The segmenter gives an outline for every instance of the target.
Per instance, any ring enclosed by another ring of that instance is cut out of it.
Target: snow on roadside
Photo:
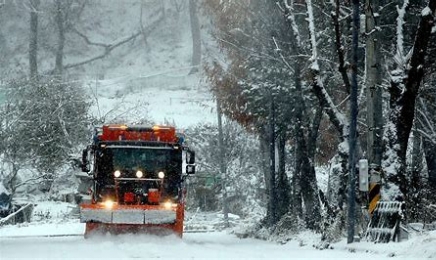
[[[55,222],[37,223],[22,223],[14,226],[12,225],[5,226],[0,228],[0,237],[18,238],[21,237],[46,236],[72,235],[80,236],[84,234],[85,228],[84,224],[79,222],[78,218],[77,220],[72,220],[64,221],[56,223]]]
[[[78,206],[77,205],[69,203],[57,201],[40,201],[35,203],[35,208],[34,206],[33,213],[32,222],[48,222],[52,221],[59,222],[64,221],[67,219],[71,218],[71,211]]]
[[[436,258],[436,249],[434,245],[436,241],[436,231],[424,232],[426,233],[412,235],[409,239],[400,242],[382,243],[376,243],[364,241],[356,243],[347,244],[345,239],[338,243],[333,246],[336,249],[343,250],[347,250],[351,252],[365,252],[369,254],[383,255],[391,257],[399,257],[407,259],[421,259]]]
[[[182,240],[174,236],[159,237],[151,235],[134,235],[130,234],[115,236],[106,235],[94,236],[89,239],[85,239],[81,237],[15,238],[6,237],[1,234],[0,239],[0,247],[2,259],[23,258],[35,259],[36,258],[52,259],[67,258],[87,259],[96,258],[112,258],[125,259],[129,258],[150,259],[158,258],[163,259],[369,259],[407,259],[419,259],[432,257],[435,250],[429,250],[434,242],[433,240],[414,240],[407,242],[383,244],[357,243],[351,245],[339,244],[330,249],[320,250],[316,249],[309,243],[304,243],[314,239],[314,235],[309,232],[300,235],[299,239],[292,240],[284,245],[272,242],[249,238],[245,239],[240,239],[225,231],[209,233],[187,233]],[[68,224],[52,226],[65,231]],[[27,250],[21,250],[24,243]],[[424,247],[427,251],[421,252]]]
[[[79,223],[79,219],[72,217],[71,212],[76,206],[74,204],[56,201],[40,201],[36,202],[32,213],[31,222],[21,223],[14,225],[7,225],[0,228],[0,237],[33,236],[41,236],[71,234],[84,234],[84,223]]]
[[[84,232],[84,224],[67,215],[73,204],[58,202],[48,201],[39,203],[35,208],[34,214],[49,212],[50,217],[42,218],[33,218],[33,222],[0,227],[0,250],[4,259],[19,257],[33,258],[34,254],[23,252],[16,252],[23,242],[32,244],[31,246],[36,252],[35,257],[47,258],[68,257],[79,258],[76,246],[82,250],[94,250],[94,253],[82,257],[107,257],[117,255],[123,258],[135,256],[145,258],[152,255],[156,258],[167,259],[174,259],[179,257],[193,259],[203,259],[209,257],[217,259],[289,259],[293,257],[300,259],[318,259],[322,258],[339,259],[345,258],[356,259],[389,259],[393,257],[397,259],[414,259],[431,258],[436,255],[436,249],[433,245],[436,241],[436,231],[417,233],[411,235],[410,239],[397,243],[374,243],[365,241],[347,244],[345,239],[331,245],[330,249],[319,250],[314,247],[320,242],[320,235],[309,231],[301,232],[284,244],[248,238],[240,239],[231,233],[231,229],[225,230],[218,228],[223,220],[222,214],[218,212],[200,213],[187,213],[186,225],[197,228],[197,230],[188,229],[182,240],[172,237],[157,237],[145,235],[100,236],[85,240],[81,236]],[[231,215],[231,220],[237,224],[239,220],[237,216]],[[72,235],[77,237],[68,238],[58,237],[60,235]],[[151,247],[156,248],[151,251],[146,251]],[[100,255],[101,250],[107,250]],[[59,247],[63,250],[55,251]],[[188,231],[199,231],[193,233]]]

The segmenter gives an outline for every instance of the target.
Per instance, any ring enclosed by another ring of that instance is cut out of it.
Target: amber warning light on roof
[[[156,125],[151,127],[145,126],[139,126],[117,125],[104,125],[102,130],[102,134],[100,137],[100,141],[118,141],[122,140],[133,141],[156,141],[163,142],[176,143],[178,139],[176,133],[175,127],[166,126],[162,126]]]

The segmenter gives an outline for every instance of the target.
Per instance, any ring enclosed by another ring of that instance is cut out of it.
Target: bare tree
[[[191,25],[192,42],[193,46],[192,51],[193,51],[191,64],[192,68],[190,72],[190,74],[196,73],[197,72],[200,65],[201,59],[201,34],[199,21],[197,11],[197,5],[195,0],[189,0],[189,9]]]
[[[132,32],[130,36],[123,37],[110,43],[102,42],[96,42],[91,40],[87,35],[75,28],[72,28],[72,32],[78,35],[87,45],[100,47],[102,49],[101,53],[91,57],[84,59],[80,61],[67,64],[64,65],[63,68],[65,70],[85,65],[95,61],[103,59],[109,55],[112,51],[128,43],[133,41],[141,35],[145,38],[158,28],[160,24],[164,21],[164,6],[162,5],[158,10],[157,18],[153,21],[146,27],[143,26],[142,21],[142,10],[140,17],[140,29],[136,31]]]
[[[63,4],[65,4],[65,2],[60,0],[56,0],[55,5],[55,19],[58,32],[57,48],[56,52],[55,69],[55,74],[58,78],[62,79],[63,71],[63,58],[64,54],[65,38],[65,13],[68,12],[67,8],[64,8]]]
[[[37,79],[38,75],[38,63],[37,59],[38,49],[38,10],[40,2],[40,0],[30,0],[30,8],[31,6],[30,15],[30,30],[29,53],[29,58],[30,78],[33,79]]]

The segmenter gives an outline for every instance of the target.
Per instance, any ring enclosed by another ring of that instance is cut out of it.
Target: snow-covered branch
[[[310,40],[312,48],[311,47],[312,53],[311,61],[312,63],[311,68],[312,72],[319,71],[318,59],[317,48],[315,31],[314,18],[313,14],[312,1],[310,0],[306,0],[307,11],[308,17],[307,19],[309,27],[310,36]]]
[[[293,34],[296,40],[297,46],[299,49],[301,46],[301,39],[298,27],[295,19],[295,15],[293,11],[293,2],[292,0],[291,4],[287,1],[289,0],[283,0],[283,3],[285,7],[286,19],[290,22]]]
[[[29,209],[27,208],[32,207],[32,204],[29,203],[22,207],[20,209],[4,218],[1,218],[0,221],[0,227],[6,224],[12,219],[16,216],[23,211]]]
[[[330,120],[335,127],[338,132],[343,136],[347,134],[346,131],[347,127],[347,121],[344,114],[340,111],[334,103],[330,96],[327,92],[321,79],[317,75],[312,84],[314,94],[315,94],[320,101],[321,105],[326,108],[326,112],[330,119]]]
[[[294,71],[294,70],[287,60],[285,58],[282,53],[281,49],[280,49],[278,44],[275,38],[276,37],[272,37],[275,47],[276,47],[275,50],[279,55],[285,65],[290,71]]]
[[[397,6],[398,17],[397,18],[396,35],[397,39],[396,44],[396,55],[394,56],[394,60],[397,64],[397,68],[404,68],[407,59],[406,58],[404,54],[404,34],[403,29],[405,22],[404,18],[406,13],[406,10],[409,4],[409,0],[404,0],[402,7],[400,8]]]

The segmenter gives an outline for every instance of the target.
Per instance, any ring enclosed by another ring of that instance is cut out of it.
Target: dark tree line
[[[349,125],[348,121],[351,65],[352,7],[350,2],[300,1],[266,1],[223,1],[205,4],[214,18],[214,36],[227,59],[227,63],[212,62],[206,65],[206,71],[214,91],[222,103],[225,114],[260,135],[266,163],[278,163],[279,167],[264,167],[267,190],[270,197],[268,223],[271,227],[286,215],[293,214],[303,218],[309,228],[318,229],[327,219],[320,221],[324,211],[329,211],[340,219],[346,204],[348,186],[348,147]],[[434,155],[428,147],[433,147],[433,123],[428,113],[432,108],[426,100],[432,97],[431,85],[434,65],[430,63],[435,9],[435,1],[369,1],[361,2],[361,12],[366,14],[365,27],[360,32],[360,39],[357,51],[357,65],[359,93],[358,100],[359,105],[357,158],[369,158],[371,163],[381,165],[385,173],[383,199],[402,198],[408,205],[407,217],[412,218],[417,197],[426,186],[425,171],[411,171],[408,164],[411,130],[416,127],[414,143],[414,158],[420,154],[426,158],[430,186],[434,184]],[[324,144],[328,139],[338,146],[330,156],[335,158],[332,162],[339,166],[331,172],[332,190],[319,195],[315,173],[315,168],[320,155],[326,152]],[[291,171],[284,172],[283,164],[290,164],[282,158],[291,156]],[[293,147],[292,153],[284,153],[286,146]],[[366,121],[369,112],[372,119]],[[289,198],[280,201],[274,198]],[[415,145],[422,141],[424,146]]]

